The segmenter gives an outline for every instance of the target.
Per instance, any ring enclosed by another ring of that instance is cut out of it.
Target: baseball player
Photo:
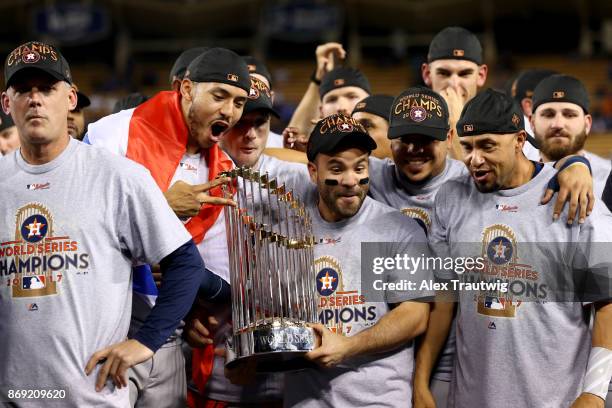
[[[589,99],[587,90],[579,80],[573,77],[565,75],[552,75],[541,81],[535,89],[532,100],[532,108],[531,123],[537,141],[540,147],[540,155],[543,162],[557,161],[569,155],[581,154],[589,160],[593,175],[595,197],[601,198],[606,180],[612,168],[611,162],[585,150],[584,145],[591,128],[592,118],[589,112]]]
[[[182,52],[176,60],[172,67],[170,72],[169,79],[171,90],[180,91],[181,84],[188,66],[195,58],[202,54],[210,48],[208,47],[193,47]]]
[[[231,169],[233,163],[217,145],[223,133],[234,125],[241,116],[250,88],[249,72],[243,60],[231,50],[214,48],[195,58],[188,66],[179,91],[162,91],[136,108],[122,111],[89,125],[87,140],[94,145],[103,147],[140,163],[149,169],[176,215],[180,217],[196,243],[207,268],[222,278],[222,291],[229,291],[229,270],[224,216],[221,205],[232,205],[233,201],[220,196],[220,191],[208,192],[228,179],[215,179],[219,173]],[[179,334],[171,337],[159,356],[160,364],[132,370],[131,398],[133,403],[137,397],[139,406],[183,406],[187,390]],[[193,378],[199,390],[203,391],[206,385],[207,377],[204,367],[212,364],[213,350],[203,349],[193,351]],[[146,313],[155,295],[155,285],[151,285],[151,274],[145,271],[142,275],[143,282],[138,299],[142,299],[140,311]],[[132,320],[135,324],[142,319],[142,315],[134,315]]]
[[[389,125],[389,113],[391,110],[391,106],[394,99],[392,96],[384,95],[370,95],[356,104],[352,112],[351,116],[360,122],[376,142],[377,147],[372,153],[372,157],[382,158],[392,158],[391,151],[390,142],[387,136]]]
[[[84,136],[85,130],[85,118],[83,110],[91,105],[90,99],[83,93],[78,90],[78,87],[75,86],[77,97],[77,104],[75,108],[69,112],[68,117],[68,131],[70,136],[78,140],[82,140]]]
[[[306,185],[300,195],[313,219],[313,233],[323,243],[315,247],[315,268],[321,323],[314,328],[322,338],[322,345],[305,356],[320,367],[285,374],[285,406],[302,407],[337,406],[410,406],[410,378],[414,361],[411,339],[424,331],[427,324],[428,305],[415,300],[432,295],[431,291],[389,292],[386,298],[374,298],[362,278],[360,253],[354,249],[359,247],[361,242],[395,242],[398,253],[405,253],[411,245],[426,242],[425,235],[416,223],[395,210],[368,197],[368,157],[377,145],[356,120],[341,114],[335,114],[319,121],[310,137],[308,148],[308,167],[313,184]],[[392,268],[386,277],[390,283],[409,278],[417,281],[428,278],[425,270],[418,270],[412,277],[403,270]]]
[[[52,400],[71,406],[94,406],[125,407],[128,403],[126,371],[129,367],[150,359],[188,311],[200,284],[211,284],[212,273],[204,274],[204,268],[191,239],[166,203],[150,175],[142,166],[81,143],[68,135],[67,113],[77,105],[77,98],[68,64],[56,47],[33,41],[19,46],[8,55],[4,69],[7,88],[2,94],[2,109],[11,115],[18,130],[22,148],[0,159],[0,173],[11,176],[0,179],[3,198],[0,202],[1,229],[0,234],[0,272],[3,282],[0,292],[0,385],[0,398],[17,406],[33,406],[26,391],[46,391],[39,400],[42,405]],[[132,338],[127,340],[131,302],[131,267],[134,262],[160,263],[164,278],[157,304]],[[205,289],[205,297],[215,293]]]
[[[0,111],[0,157],[9,153],[17,149],[20,145],[20,141],[18,133],[14,123],[10,115]]]
[[[521,122],[522,113],[507,95],[487,89],[466,104],[457,127],[470,177],[442,185],[436,196],[430,238],[440,256],[463,256],[467,253],[481,253],[484,267],[470,269],[460,275],[441,271],[440,277],[463,283],[489,284],[485,287],[457,289],[459,302],[456,336],[456,360],[449,404],[460,407],[489,406],[499,407],[536,406],[567,407],[602,406],[612,372],[605,368],[612,356],[612,306],[609,302],[610,260],[608,255],[612,228],[612,216],[597,203],[591,216],[582,224],[551,223],[552,206],[537,203],[553,171],[551,167],[527,160],[521,150],[526,138]],[[579,286],[598,280],[608,286],[601,292],[593,291],[589,298],[577,290],[567,299],[562,283],[574,282]],[[588,317],[592,307],[596,310],[592,344]],[[576,297],[585,303],[575,302]],[[459,201],[460,206],[450,204]]]

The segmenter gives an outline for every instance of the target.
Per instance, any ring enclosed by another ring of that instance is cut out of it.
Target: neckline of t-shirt
[[[70,137],[69,143],[64,150],[56,158],[49,162],[41,165],[33,165],[26,162],[21,154],[21,149],[16,150],[16,160],[19,167],[28,173],[35,174],[39,174],[46,173],[55,169],[67,161],[77,148],[80,142]]]
[[[541,183],[542,179],[552,177],[551,173],[554,172],[551,167],[545,166],[536,176],[531,179],[526,183],[518,187],[512,189],[498,190],[495,194],[506,197],[515,196],[523,193],[532,188],[537,184]]]

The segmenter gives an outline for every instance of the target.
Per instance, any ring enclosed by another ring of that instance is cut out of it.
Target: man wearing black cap
[[[611,162],[584,150],[585,142],[591,128],[592,118],[589,112],[589,99],[587,90],[579,80],[573,77],[565,75],[552,75],[541,81],[534,91],[533,98],[533,115],[531,115],[531,121],[535,136],[540,146],[540,155],[543,162],[557,161],[569,155],[582,155],[589,160],[593,176],[594,192],[597,198],[601,197],[606,180],[612,169]]]
[[[68,117],[68,131],[70,136],[78,140],[82,140],[84,136],[85,128],[85,119],[83,109],[91,105],[90,99],[75,86],[77,97],[77,104],[75,108],[69,112]]]
[[[415,301],[433,294],[427,290],[416,290],[411,292],[389,291],[382,297],[377,297],[368,287],[362,277],[360,252],[355,250],[363,242],[398,242],[397,253],[409,252],[410,245],[424,244],[427,238],[416,223],[399,212],[368,197],[368,157],[376,145],[358,121],[341,114],[335,114],[319,121],[310,136],[307,152],[310,177],[314,185],[306,185],[299,195],[312,217],[313,231],[321,244],[315,246],[314,252],[317,290],[319,297],[321,323],[313,326],[322,340],[322,345],[307,354],[306,358],[316,363],[319,367],[285,374],[285,405],[294,407],[347,406],[380,406],[384,397],[384,406],[401,407],[410,406],[410,377],[414,360],[411,340],[424,331],[427,324],[428,304]],[[388,282],[396,282],[406,278],[419,282],[427,277],[426,271],[418,270],[413,275],[393,267],[384,274]]]
[[[0,228],[0,273],[11,282],[0,289],[0,364],[0,399],[20,403],[24,399],[10,390],[41,388],[58,391],[64,403],[73,406],[96,406],[125,407],[128,402],[126,370],[135,364],[148,360],[177,326],[190,308],[199,286],[211,282],[212,274],[204,272],[204,266],[190,237],[167,205],[149,172],[130,161],[91,147],[68,137],[67,113],[77,105],[77,98],[68,64],[57,48],[34,40],[18,47],[7,56],[4,69],[7,88],[2,94],[2,109],[12,115],[21,140],[21,149],[0,159],[0,174],[10,174],[10,180],[0,180],[3,198],[0,202],[1,225],[17,228]],[[142,262],[160,263],[164,278],[158,303],[127,342],[132,281],[131,265]],[[218,288],[209,287],[204,297],[211,297]]]
[[[20,147],[20,141],[17,129],[10,115],[11,114],[7,114],[2,110],[0,110],[0,157],[6,155]]]
[[[164,193],[169,205],[182,220],[196,243],[207,268],[225,280],[225,287],[229,281],[229,268],[224,218],[221,204],[232,205],[233,201],[221,197],[221,192],[213,189],[228,179],[216,179],[219,173],[231,169],[232,163],[217,144],[225,132],[240,119],[251,85],[248,69],[241,57],[227,49],[213,48],[195,58],[187,67],[179,92],[169,91],[161,92],[136,108],[119,112],[90,125],[87,138],[90,143],[103,147],[141,163],[149,170]],[[159,406],[162,399],[170,404],[184,404],[186,386],[180,363],[183,359],[178,336],[172,336],[163,351],[167,356],[155,355],[161,360],[170,362],[153,365],[154,373],[142,366],[132,370],[134,380],[131,389],[132,404],[139,397],[139,405]],[[142,285],[138,285],[134,300],[139,302],[142,315],[133,314],[132,323],[137,324],[151,307],[149,300],[155,298],[156,288],[146,283],[152,281],[150,273],[144,273]],[[193,350],[194,366],[193,377],[200,394],[205,391],[207,377],[203,368],[212,363],[213,353],[206,350]],[[157,377],[169,378],[160,384]]]
[[[186,50],[182,52],[176,60],[170,72],[169,79],[172,90],[176,91],[180,91],[181,84],[188,66],[195,58],[202,54],[210,48],[207,47],[195,47]]]
[[[451,393],[451,406],[466,407],[568,406],[579,397],[581,406],[603,406],[599,397],[601,389],[596,373],[588,374],[598,360],[589,356],[590,333],[588,316],[592,305],[596,310],[593,350],[597,353],[612,346],[612,304],[591,304],[594,300],[608,301],[610,296],[609,248],[595,246],[596,241],[607,247],[612,238],[612,217],[596,202],[593,214],[582,224],[551,223],[552,205],[539,205],[540,198],[554,172],[552,167],[528,160],[521,150],[526,137],[522,124],[522,113],[509,96],[487,89],[466,104],[457,126],[465,162],[472,177],[447,183],[439,189],[435,202],[435,212],[430,238],[438,255],[456,257],[476,253],[482,253],[483,267],[469,269],[462,273],[440,271],[439,279],[457,279],[455,287],[460,304],[457,320],[456,360]],[[563,282],[564,278],[581,285],[593,280],[606,284],[601,293],[593,292],[587,301],[579,291],[570,291]],[[479,284],[473,287],[456,287],[460,283]],[[584,244],[584,256],[575,246]]]
[[[243,59],[247,64],[251,76],[256,78],[263,82],[270,90],[271,98],[271,102],[274,103],[274,91],[272,85],[272,77],[270,72],[264,63],[258,59],[252,56],[242,56]],[[265,148],[283,148],[283,136],[269,130]],[[274,115],[278,118],[278,113]]]
[[[351,116],[360,122],[377,144],[377,148],[372,152],[372,156],[378,158],[382,159],[391,157],[391,149],[389,140],[387,137],[389,126],[389,115],[394,97],[386,95],[370,95],[356,104],[352,112]]]
[[[478,90],[485,84],[488,71],[487,65],[483,63],[483,51],[479,40],[473,33],[461,27],[446,27],[438,33],[431,41],[427,57],[427,62],[422,64],[421,72],[424,83],[445,98],[450,110],[450,125],[453,130],[462,109],[466,102],[475,96]],[[461,150],[454,137],[451,150],[451,156],[460,160]]]

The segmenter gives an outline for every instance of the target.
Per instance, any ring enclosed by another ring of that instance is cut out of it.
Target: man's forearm
[[[382,317],[375,325],[349,338],[351,340],[348,352],[348,357],[384,352],[395,349],[411,340],[425,331],[427,326],[429,311],[429,304],[416,302],[402,302],[389,312]]]
[[[444,345],[449,333],[454,313],[455,303],[441,302],[435,302],[431,308],[427,329],[422,337],[416,357],[415,376],[414,380],[415,384],[428,386],[434,365]]]
[[[318,120],[320,116],[319,110],[320,102],[319,87],[315,83],[310,82],[308,87],[293,115],[289,123],[288,127],[296,127],[304,134],[308,136],[314,127],[311,121],[314,120]]]

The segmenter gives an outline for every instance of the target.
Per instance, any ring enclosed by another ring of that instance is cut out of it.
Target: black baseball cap
[[[6,114],[3,109],[0,109],[0,131],[3,131],[8,128],[15,126],[15,125],[10,114]]]
[[[255,77],[251,76],[251,85],[247,101],[243,111],[243,115],[258,110],[263,110],[267,111],[279,119],[280,115],[273,108],[272,98],[270,88],[261,80]]]
[[[7,88],[11,85],[11,81],[15,78],[15,75],[23,70],[30,69],[37,69],[45,72],[58,80],[65,81],[72,84],[72,78],[69,66],[67,61],[61,54],[58,49],[50,45],[36,41],[30,41],[15,48],[6,58],[4,68],[5,83]]]
[[[135,92],[128,95],[116,101],[112,109],[112,113],[116,113],[122,111],[120,110],[125,110],[129,109],[134,108],[147,101],[149,97],[139,92]]]
[[[313,162],[319,153],[331,153],[335,151],[340,147],[360,147],[370,152],[378,147],[375,142],[360,123],[354,119],[343,114],[333,114],[319,121],[310,135],[307,147],[307,157],[309,161]]]
[[[335,89],[351,86],[354,86],[362,89],[369,94],[371,90],[369,82],[366,76],[358,69],[349,67],[338,67],[325,74],[321,80],[321,83],[319,89],[321,99],[329,92]]]
[[[589,105],[590,105],[588,93],[582,82],[576,78],[566,75],[552,75],[540,82],[534,91],[532,102],[532,111],[535,112],[538,106],[545,103],[552,102],[567,102],[575,104],[581,107],[586,115],[589,111]]]
[[[243,56],[242,58],[246,63],[250,74],[258,74],[264,77],[268,81],[270,90],[272,87],[272,77],[270,72],[265,64],[260,60],[252,56]]]
[[[89,97],[80,91],[77,91],[77,104],[75,109],[79,109],[79,110],[90,106],[91,104]]]
[[[519,107],[512,98],[504,93],[488,88],[467,102],[462,111],[461,116],[457,124],[458,137],[469,136],[475,136],[485,134],[514,134],[524,129],[523,114]]]
[[[184,79],[189,79],[195,82],[215,82],[229,84],[243,89],[248,93],[250,89],[251,82],[247,65],[241,57],[233,51],[223,48],[212,48],[197,57],[190,63],[185,72]]]
[[[529,69],[521,73],[516,80],[516,84],[513,88],[512,95],[515,100],[520,103],[525,98],[532,98],[535,89],[542,80],[550,76],[557,74],[555,71],[546,69]]]
[[[353,110],[352,114],[359,112],[364,112],[368,113],[384,118],[388,122],[392,104],[394,100],[393,96],[385,95],[371,95],[358,102]]]
[[[428,54],[428,62],[430,63],[436,60],[445,59],[454,59],[471,61],[481,66],[483,60],[481,43],[475,35],[467,29],[460,27],[446,27],[434,36],[430,44]]]
[[[447,135],[449,130],[449,113],[447,105],[444,99],[436,92],[426,87],[420,86],[416,86],[408,89],[401,93],[393,102],[391,109],[389,123],[388,138],[391,139],[399,138],[406,135],[421,135],[428,136],[434,139],[443,141],[447,139]]]
[[[197,57],[208,50],[209,50],[209,47],[195,47],[186,50],[182,52],[176,60],[172,68],[171,68],[169,80],[171,84],[175,77],[179,79],[182,79],[189,64]]]

